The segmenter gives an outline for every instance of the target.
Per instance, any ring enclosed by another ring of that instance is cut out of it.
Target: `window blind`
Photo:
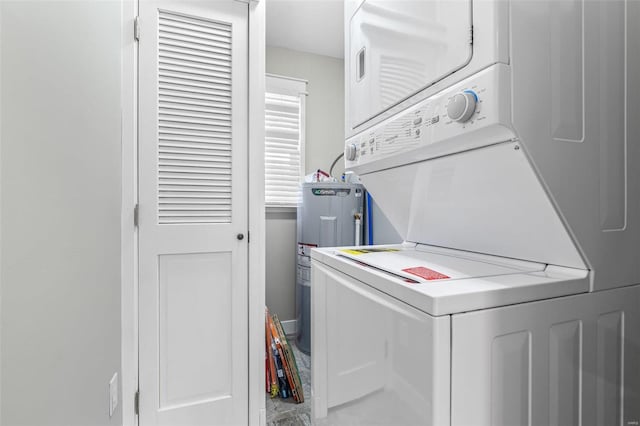
[[[304,171],[305,109],[306,81],[271,75],[268,75],[266,81],[265,108],[265,202],[267,207],[295,207],[299,201],[300,193],[300,184]]]

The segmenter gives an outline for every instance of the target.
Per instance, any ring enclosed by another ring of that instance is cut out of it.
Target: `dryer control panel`
[[[494,143],[505,138],[504,128],[511,128],[510,109],[509,70],[507,65],[497,64],[429,98],[422,101],[399,114],[347,140],[345,147],[346,168],[350,168],[372,163],[403,153],[420,149],[424,157],[409,159],[415,161],[429,155],[423,148],[433,146],[431,156],[441,156],[484,145],[490,140]],[[449,142],[443,152],[445,140]],[[490,132],[493,127],[497,132]]]

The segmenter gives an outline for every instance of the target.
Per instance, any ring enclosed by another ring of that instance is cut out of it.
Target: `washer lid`
[[[422,245],[330,248],[312,250],[312,261],[323,263],[418,309],[435,316],[490,308],[588,292],[589,288],[589,271],[530,262]]]
[[[379,270],[420,283],[443,280],[447,281],[531,272],[544,271],[547,265],[540,263],[519,261],[482,256],[477,256],[475,259],[437,253],[426,248],[421,250],[419,246],[410,249],[397,247],[365,247],[336,249],[336,254],[356,261]]]

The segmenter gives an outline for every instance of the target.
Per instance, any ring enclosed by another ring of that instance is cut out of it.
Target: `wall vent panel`
[[[158,81],[158,219],[160,224],[210,223],[230,223],[232,208],[232,24],[183,15],[161,10],[159,14]]]

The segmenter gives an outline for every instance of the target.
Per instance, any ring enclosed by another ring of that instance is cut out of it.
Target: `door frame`
[[[249,110],[248,114],[249,126],[249,177],[249,232],[250,236],[249,251],[249,354],[248,358],[249,384],[249,399],[248,403],[249,415],[249,425],[266,425],[265,369],[265,341],[264,312],[266,304],[266,249],[265,236],[266,220],[264,179],[265,169],[264,148],[265,114],[264,104],[266,65],[265,61],[266,51],[265,15],[266,1],[249,0],[249,83]]]
[[[137,141],[138,125],[137,111],[138,107],[138,47],[134,37],[134,22],[138,12],[138,0],[121,0],[121,17],[122,29],[121,33],[122,53],[121,97],[122,101],[122,136],[121,147],[122,151],[121,250],[121,369],[120,410],[122,410],[122,424],[128,426],[137,426],[137,417],[134,411],[134,398],[138,385],[138,231],[134,223],[134,209],[138,199]]]
[[[264,358],[265,255],[264,158],[265,27],[265,1],[255,0],[235,0],[247,3],[249,8],[248,62],[249,66],[248,81],[248,187],[249,214],[248,219],[249,241],[248,264],[248,325],[248,420],[250,425],[266,425],[264,386],[265,378]],[[119,402],[124,426],[136,426],[139,420],[134,411],[134,399],[138,385],[138,230],[134,223],[134,209],[138,201],[138,112],[138,45],[134,37],[134,24],[138,11],[139,0],[121,0],[122,79],[121,84],[122,106],[122,148],[121,275],[121,397]],[[144,22],[139,26],[144,32]]]

